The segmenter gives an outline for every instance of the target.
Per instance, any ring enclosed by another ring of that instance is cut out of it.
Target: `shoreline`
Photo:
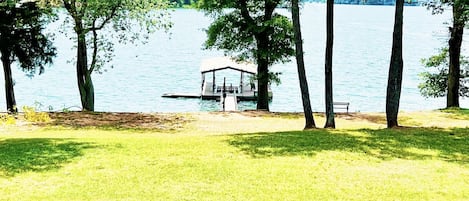
[[[83,128],[110,129],[128,129],[147,130],[163,132],[175,132],[188,129],[192,129],[197,132],[220,133],[232,133],[241,131],[246,132],[263,132],[297,130],[302,130],[304,126],[304,116],[302,112],[268,112],[264,111],[220,112],[194,112],[150,113],[124,112],[83,112],[75,111],[73,112],[35,112],[27,119],[24,113],[20,113],[14,117],[13,123],[6,123],[6,118],[2,118],[0,122],[0,127],[26,127],[31,126],[39,128],[70,128],[79,129]],[[399,125],[406,127],[425,128],[429,127],[446,128],[451,128],[455,127],[464,128],[469,128],[469,109],[462,109],[461,112],[456,112],[441,110],[410,112],[401,111],[399,117]],[[337,129],[386,129],[386,114],[381,112],[352,112],[348,113],[336,113],[335,117]],[[322,128],[325,122],[325,113],[314,113],[315,121],[317,128]],[[45,113],[49,117],[45,122],[35,121],[40,115]],[[6,113],[0,113],[0,116],[7,117]]]

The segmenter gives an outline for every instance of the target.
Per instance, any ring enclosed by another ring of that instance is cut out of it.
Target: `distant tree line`
[[[361,5],[395,5],[397,4],[397,0],[335,0],[334,3],[335,4],[342,4]],[[404,3],[404,5],[416,6],[421,4],[419,0],[405,0]],[[310,2],[325,3],[328,1],[326,0],[305,0],[302,2]]]

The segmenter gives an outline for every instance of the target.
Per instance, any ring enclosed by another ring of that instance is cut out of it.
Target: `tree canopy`
[[[18,62],[20,68],[30,76],[33,76],[36,72],[43,73],[45,65],[52,63],[52,59],[56,54],[49,35],[43,33],[45,25],[51,20],[50,15],[46,15],[50,10],[43,8],[39,8],[35,2],[27,1],[27,2],[12,0],[0,2],[0,48],[1,60],[3,65],[5,84],[5,94],[8,112],[16,113],[17,111],[11,67],[13,62]]]
[[[449,52],[448,48],[443,48],[438,55],[434,55],[427,59],[422,59],[422,63],[429,69],[429,71],[421,73],[420,76],[423,82],[419,86],[420,91],[423,96],[429,98],[445,97],[447,93],[448,74],[449,70],[448,68],[449,64]],[[459,82],[459,95],[462,97],[469,97],[469,59],[466,57],[461,55],[460,59],[461,63],[460,75]]]
[[[55,55],[55,47],[50,39],[51,35],[44,34],[43,30],[48,22],[53,19],[44,14],[50,14],[50,10],[37,7],[36,3],[32,2],[27,2],[21,3],[15,0],[10,0],[6,1],[0,2],[0,49],[3,49],[2,53],[9,55],[10,62],[18,61],[20,68],[32,76],[36,73],[43,74],[45,65],[52,63],[52,59]]]
[[[269,66],[276,63],[287,62],[294,54],[293,25],[289,18],[275,12],[275,9],[283,2],[280,0],[237,0],[233,1],[223,0],[204,0],[199,2],[199,7],[215,18],[215,20],[209,27],[207,31],[208,38],[205,44],[206,48],[212,48],[222,50],[227,54],[236,57],[241,60],[252,61],[258,65],[258,96],[257,109],[268,110],[268,84],[269,80],[276,80],[278,74],[269,71]],[[224,8],[231,8],[228,11]]]
[[[168,1],[162,0],[60,0],[69,15],[66,21],[73,29],[75,34],[74,38],[77,43],[77,53],[76,62],[78,86],[80,94],[83,110],[90,111],[94,111],[94,88],[91,76],[92,72],[102,72],[104,66],[111,66],[110,63],[114,55],[114,44],[111,38],[117,38],[119,43],[133,43],[137,41],[147,41],[149,34],[160,28],[167,29],[171,27],[171,23],[168,20],[168,13],[164,10],[168,5]],[[107,34],[98,34],[104,32]],[[89,57],[91,61],[88,63]]]
[[[451,7],[452,17],[452,24],[449,28],[450,35],[448,41],[448,50],[449,60],[448,64],[447,85],[446,95],[447,99],[447,108],[452,107],[459,107],[460,80],[461,74],[460,76],[461,69],[460,67],[461,63],[460,59],[461,55],[461,48],[463,40],[464,30],[467,23],[469,19],[469,0],[435,0],[427,3],[427,7],[432,10],[432,13],[435,14],[442,13],[447,7]]]

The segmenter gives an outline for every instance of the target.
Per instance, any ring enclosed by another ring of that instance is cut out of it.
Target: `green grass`
[[[0,200],[469,200],[469,132],[467,128],[403,128],[395,130],[385,129],[352,129],[268,132],[240,133],[219,135],[205,134],[194,127],[177,133],[148,131],[85,129],[48,128],[44,129],[15,129],[0,135]],[[286,120],[279,117],[278,122]]]
[[[459,119],[468,120],[469,120],[469,109],[461,108],[448,108],[450,109],[445,109],[441,110],[442,112],[447,113],[449,118]]]

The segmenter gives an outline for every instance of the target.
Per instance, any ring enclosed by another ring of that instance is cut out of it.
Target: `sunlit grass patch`
[[[218,114],[197,116],[185,127],[177,132],[118,128],[113,129],[46,126],[42,128],[13,130],[8,134],[0,133],[0,200],[299,200],[469,200],[467,192],[469,185],[469,133],[466,127],[430,128],[406,127],[395,129],[378,128],[375,123],[359,119],[339,119],[340,124],[353,126],[343,129],[318,129],[302,131],[303,119],[277,116],[245,116],[241,114]]]
[[[441,110],[442,112],[447,113],[449,118],[460,119],[469,120],[469,109],[461,108],[448,108],[450,109],[445,109]]]

